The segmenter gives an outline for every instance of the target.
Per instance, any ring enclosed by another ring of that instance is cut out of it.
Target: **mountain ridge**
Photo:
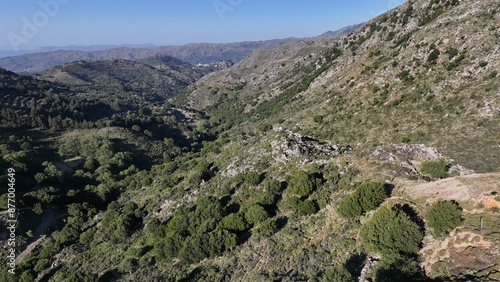
[[[87,51],[77,50],[69,50],[70,47],[63,48],[63,50],[52,50],[57,47],[49,47],[47,52],[30,53],[11,57],[0,58],[0,67],[11,70],[15,72],[37,72],[70,62],[81,60],[96,60],[119,59],[137,60],[160,54],[172,56],[192,64],[201,64],[214,63],[225,60],[239,61],[247,56],[253,51],[259,49],[269,49],[291,41],[296,40],[296,38],[285,38],[260,41],[249,41],[229,43],[191,43],[179,46],[149,46],[146,48],[134,48],[129,45],[125,45],[110,49]],[[330,32],[328,36],[338,36],[355,29],[356,25],[347,27],[335,32]]]

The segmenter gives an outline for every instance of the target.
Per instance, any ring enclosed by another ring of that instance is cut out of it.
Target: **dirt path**
[[[63,216],[63,213],[57,216],[54,211],[49,207],[45,212],[41,223],[37,229],[34,235],[34,241],[27,246],[26,249],[21,252],[16,258],[16,264],[19,264],[24,258],[30,254],[33,249],[37,246],[45,239],[47,230],[50,225],[57,220]]]
[[[485,193],[493,191],[500,192],[500,173],[488,173],[486,174],[475,174],[443,179],[438,181],[413,185],[401,185],[401,190],[415,199],[421,198],[425,198],[427,203],[439,200],[461,200],[481,197]]]

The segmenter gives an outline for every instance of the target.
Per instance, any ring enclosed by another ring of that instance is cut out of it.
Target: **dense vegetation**
[[[434,231],[436,235],[441,236],[445,235],[456,227],[460,225],[463,220],[461,215],[462,211],[457,203],[452,201],[438,201],[431,206],[427,213],[426,218],[428,224]]]

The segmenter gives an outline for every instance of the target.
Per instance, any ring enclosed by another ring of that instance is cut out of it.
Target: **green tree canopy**
[[[373,214],[372,218],[362,226],[360,234],[362,244],[370,250],[383,254],[397,254],[408,255],[418,253],[423,236],[419,226],[415,223],[401,210],[394,206],[390,207],[383,207]]]
[[[434,231],[436,235],[441,236],[445,235],[455,228],[461,224],[463,220],[461,216],[462,212],[461,208],[459,207],[458,203],[451,201],[440,201],[433,204],[429,209],[426,215],[426,219],[429,225]]]
[[[406,281],[428,281],[424,271],[420,267],[415,259],[409,257],[395,256],[387,256],[382,259],[378,265],[375,276],[377,282],[383,282]]]
[[[353,282],[357,280],[354,278],[344,266],[340,265],[335,265],[327,268],[325,272],[323,274],[321,280],[321,282]]]
[[[248,209],[245,213],[245,218],[249,224],[256,224],[261,222],[267,219],[268,218],[268,214],[266,210],[261,206],[256,204],[257,205],[253,205],[250,207]]]
[[[221,228],[233,231],[242,231],[248,228],[248,224],[245,220],[241,215],[234,213],[232,213],[222,219],[219,224],[220,228]]]
[[[373,209],[379,206],[384,200],[387,196],[384,185],[383,183],[371,182],[367,182],[361,184],[356,191],[351,194],[347,196],[340,202],[337,210],[341,216],[351,218],[362,215],[365,212]]]
[[[432,176],[433,178],[437,178],[440,179],[448,177],[447,168],[447,164],[443,161],[426,161],[421,164],[420,172],[424,174],[428,174]]]
[[[303,171],[297,171],[292,177],[289,182],[289,188],[290,192],[301,197],[306,197],[314,190],[315,186],[313,179],[310,175]]]

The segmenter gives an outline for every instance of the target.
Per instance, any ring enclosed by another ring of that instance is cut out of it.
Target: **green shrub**
[[[19,278],[19,282],[31,282],[35,281],[36,276],[34,275],[33,271],[29,270],[25,271],[24,271]]]
[[[432,176],[434,178],[439,178],[439,179],[448,177],[447,170],[447,165],[445,162],[441,161],[426,161],[421,164],[420,172],[423,174],[428,174]]]
[[[433,49],[429,55],[427,59],[427,62],[434,64],[435,64],[437,59],[439,58],[440,52],[438,49]]]
[[[339,204],[337,211],[342,217],[351,218],[362,215],[365,212],[373,209],[379,206],[384,200],[387,196],[384,185],[383,183],[371,182],[367,182],[361,184],[355,192],[345,197]]]
[[[405,136],[401,137],[401,142],[404,143],[409,143],[410,142],[410,138],[408,136]]]
[[[320,123],[323,121],[323,116],[321,115],[315,115],[313,119],[314,122],[319,124]]]
[[[296,197],[292,196],[291,197],[287,197],[283,202],[283,207],[285,210],[289,210],[296,211],[298,208],[299,202],[300,204],[300,199]]]
[[[310,175],[303,171],[297,171],[292,177],[289,182],[289,189],[292,194],[302,197],[307,197],[314,190],[315,186],[314,180],[313,179]]]
[[[420,267],[418,263],[415,259],[407,257],[393,256],[389,256],[383,258],[379,263],[377,267],[375,276],[377,282],[407,281],[427,281],[424,271]]]
[[[252,224],[256,224],[261,222],[267,219],[268,218],[268,214],[266,210],[262,207],[259,205],[254,205],[250,207],[249,207],[247,211],[245,213],[245,218],[248,223]]]
[[[262,123],[264,124],[260,124],[257,129],[258,132],[266,132],[273,129],[272,125],[267,123]]]
[[[277,225],[275,221],[273,219],[269,218],[265,220],[258,226],[257,232],[263,236],[264,236],[268,237],[274,234],[277,230]]]
[[[316,213],[318,210],[318,209],[314,202],[313,202],[309,200],[305,200],[305,201],[300,202],[298,206],[298,214],[302,216],[309,215]]]
[[[254,171],[249,171],[251,172],[247,172],[244,176],[244,180],[246,184],[256,186],[254,185],[258,185],[260,182],[261,178],[260,174]]]
[[[456,202],[450,201],[440,201],[433,204],[429,209],[426,215],[426,219],[429,225],[434,231],[436,235],[441,236],[445,235],[455,228],[461,224],[463,220],[461,216],[462,210]]]
[[[352,275],[344,266],[340,265],[335,265],[327,268],[325,272],[323,274],[321,280],[321,282],[352,282],[357,281]]]
[[[418,253],[423,236],[419,226],[415,223],[401,210],[394,206],[392,207],[384,207],[378,210],[372,217],[372,218],[361,227],[360,235],[362,244],[369,250],[386,255],[410,255]]]
[[[353,218],[359,216],[364,212],[359,202],[358,195],[357,197],[356,192],[354,193],[349,195],[344,198],[339,204],[337,210],[340,216],[347,218]]]
[[[235,213],[231,213],[220,221],[219,226],[221,228],[233,231],[242,231],[248,228],[248,224],[245,220],[241,215]]]

